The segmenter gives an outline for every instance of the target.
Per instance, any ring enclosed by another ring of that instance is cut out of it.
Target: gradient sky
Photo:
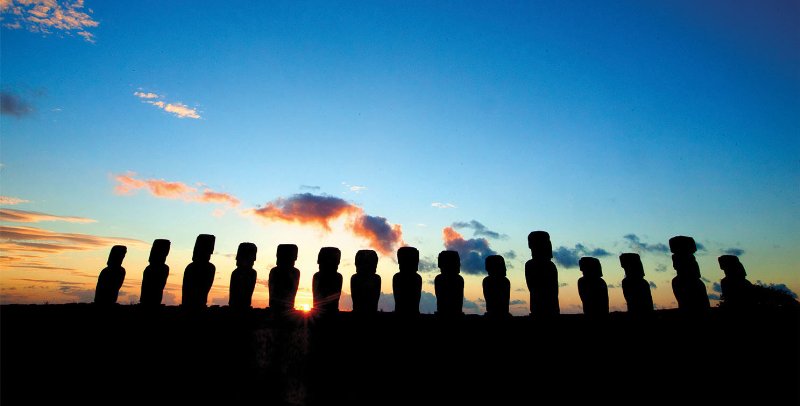
[[[397,268],[393,253],[402,243],[420,248],[425,290],[432,293],[436,254],[446,248],[461,249],[467,312],[483,312],[480,260],[490,252],[505,255],[512,287],[513,313],[527,315],[529,298],[523,274],[529,231],[549,230],[556,255],[563,312],[579,312],[577,257],[593,254],[601,260],[613,310],[624,310],[618,254],[640,252],[657,308],[676,307],[669,280],[675,275],[665,243],[674,235],[691,235],[704,247],[696,254],[710,295],[715,295],[722,273],[715,259],[723,253],[739,253],[750,279],[799,291],[800,195],[800,5],[794,1],[625,2],[345,2],[229,2],[199,7],[193,2],[1,1],[0,82],[2,89],[0,199],[0,299],[1,303],[88,302],[112,244],[128,245],[121,303],[138,302],[141,277],[153,238],[172,240],[166,303],[180,302],[180,285],[197,233],[215,234],[217,276],[210,302],[225,305],[237,244],[246,241],[258,244],[256,307],[267,305],[266,278],[279,243],[297,243],[302,277],[298,304],[311,304],[310,284],[320,246],[336,246],[342,249],[346,293],[357,249],[377,249],[383,285],[381,307],[391,311],[391,278]],[[429,312],[436,302],[426,294],[422,309]]]

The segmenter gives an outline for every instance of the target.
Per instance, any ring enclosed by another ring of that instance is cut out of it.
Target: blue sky
[[[94,219],[94,223],[47,222],[30,225],[58,231],[139,239],[170,238],[173,242],[171,282],[178,282],[196,233],[215,232],[220,252],[233,252],[241,241],[258,241],[261,255],[256,267],[264,276],[285,233],[300,239],[303,278],[313,274],[315,250],[324,245],[341,245],[345,256],[366,245],[345,228],[325,232],[314,225],[256,220],[239,212],[300,193],[335,196],[402,228],[403,239],[432,259],[443,248],[442,228],[473,219],[508,238],[487,239],[496,253],[516,252],[509,274],[514,287],[522,287],[527,233],[540,228],[552,233],[554,247],[581,244],[613,253],[602,260],[608,284],[618,284],[622,274],[615,256],[632,248],[624,236],[632,233],[649,243],[663,243],[676,234],[692,235],[708,249],[699,256],[703,273],[712,282],[722,276],[715,259],[723,249],[740,248],[751,279],[800,287],[793,247],[798,245],[800,194],[800,29],[796,24],[800,6],[787,1],[644,4],[629,2],[462,3],[308,2],[231,3],[205,8],[185,2],[87,2],[81,7],[66,1],[59,5],[82,13],[97,26],[68,27],[30,23],[30,8],[17,16],[14,2],[3,10],[0,68],[2,91],[31,107],[22,113],[2,114],[1,195],[30,201],[7,208]],[[115,176],[131,172],[139,179],[166,180],[233,195],[242,202],[237,208],[177,199],[161,199],[142,190],[126,195],[115,194]],[[656,302],[670,307],[669,280],[674,274],[667,254],[643,254],[647,274],[659,285]],[[71,254],[51,253],[42,260],[87,266],[86,287],[102,266],[108,249],[98,247]],[[3,285],[15,285],[18,279],[60,280],[60,274],[14,268],[4,271]],[[131,251],[126,262],[132,295],[147,256],[147,247]],[[565,300],[571,300],[579,270],[559,266]],[[180,117],[148,101],[181,106],[200,118]],[[467,280],[467,296],[476,301],[481,295],[477,276]],[[380,267],[386,286],[395,266],[384,256]],[[220,256],[221,287],[233,266]],[[158,94],[153,100],[136,97],[136,92]],[[460,229],[466,239],[473,238],[471,229]],[[433,202],[456,206],[436,209]]]

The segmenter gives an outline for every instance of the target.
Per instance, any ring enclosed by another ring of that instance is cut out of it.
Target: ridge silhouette
[[[463,315],[462,309],[464,297],[464,280],[460,274],[460,258],[457,251],[450,250],[440,251],[438,258],[438,265],[441,273],[434,278],[435,293],[437,300],[437,315],[444,317],[453,317]]]
[[[277,246],[276,259],[276,266],[270,270],[268,283],[269,293],[269,307],[275,315],[281,316],[289,314],[294,311],[296,296],[298,290],[300,277],[300,271],[294,267],[298,254],[298,247],[293,244],[281,244]]]
[[[532,316],[542,318],[551,318],[560,314],[560,309],[558,296],[559,290],[557,269],[552,261],[553,255],[550,235],[545,231],[533,231],[528,236],[528,246],[531,251],[532,259],[527,261],[525,265],[525,275],[527,286],[530,292],[530,307]]]
[[[353,306],[353,312],[363,314],[373,314],[377,312],[381,288],[381,277],[377,275],[378,255],[374,250],[360,250],[356,253],[355,260],[356,273],[352,275],[350,283]]]
[[[645,274],[641,260],[639,255],[635,253],[623,253],[619,257],[621,267],[624,269],[625,275],[621,283],[624,297],[627,304],[628,313],[634,316],[651,315],[654,311],[654,306],[649,282],[644,279]]]
[[[338,248],[332,247],[324,247],[319,250],[318,259],[319,271],[314,274],[312,280],[312,291],[314,307],[315,311],[321,315],[333,314],[338,313],[339,309],[338,307],[342,288],[343,278],[341,274],[337,272],[341,257],[341,252]]]
[[[119,291],[123,285],[126,273],[124,268],[122,267],[122,263],[127,252],[127,247],[122,245],[116,245],[111,248],[107,262],[107,266],[99,273],[95,294],[94,303],[101,305],[111,305],[117,303]]]
[[[579,267],[583,275],[578,281],[578,287],[579,295],[583,304],[583,309],[585,316],[593,318],[604,318],[608,316],[609,312],[608,286],[602,278],[602,270],[600,261],[596,258],[592,257],[582,257],[579,261]]]
[[[153,241],[148,260],[149,264],[143,272],[140,300],[140,304],[146,306],[157,306],[161,305],[163,298],[163,293],[169,274],[169,267],[165,262],[170,250],[171,244],[169,240],[163,239],[157,239]]]
[[[672,253],[672,257],[673,267],[676,271],[677,275],[673,278],[672,283],[673,292],[677,300],[679,309],[688,315],[701,315],[707,312],[711,308],[705,285],[702,281],[699,266],[693,254],[697,251],[696,243],[693,238],[685,236],[675,236],[669,240],[669,246]]]
[[[510,317],[509,307],[510,297],[510,282],[506,276],[507,271],[505,262],[503,257],[499,255],[491,255],[486,257],[485,262],[485,267],[488,275],[483,280],[482,284],[484,297],[486,302],[486,316],[496,318],[505,318]]]
[[[253,268],[254,263],[257,255],[257,248],[255,244],[247,242],[243,242],[238,247],[236,259],[236,268],[231,275],[229,290],[229,305],[231,308],[242,309],[251,308],[252,295],[255,288],[257,273]]]
[[[188,309],[196,309],[206,307],[209,293],[215,277],[215,266],[209,262],[215,246],[215,236],[207,234],[199,234],[196,240],[193,253],[192,261],[186,268],[184,273],[182,289],[182,306]]]
[[[422,277],[418,274],[419,258],[419,251],[413,247],[402,247],[397,250],[397,255],[399,270],[393,277],[393,293],[395,300],[395,313],[403,315],[418,315],[421,296],[422,282]]]

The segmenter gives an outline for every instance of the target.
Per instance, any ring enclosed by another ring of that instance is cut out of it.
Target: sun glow
[[[307,313],[311,311],[311,306],[308,304],[301,304],[300,306],[299,304],[298,310],[303,311],[301,312]]]

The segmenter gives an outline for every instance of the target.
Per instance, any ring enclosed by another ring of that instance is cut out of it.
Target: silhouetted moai
[[[644,279],[644,270],[639,255],[635,253],[624,253],[619,256],[620,263],[625,272],[625,276],[621,283],[624,296],[626,300],[628,311],[631,315],[640,315],[653,314],[654,308],[649,281]]]
[[[419,251],[413,247],[400,247],[397,252],[397,256],[399,267],[399,271],[393,277],[393,289],[395,301],[395,312],[399,314],[414,315],[419,314],[419,306],[421,297],[422,277],[418,274],[419,256]]]
[[[119,291],[124,282],[126,270],[121,266],[127,251],[126,246],[116,245],[111,248],[107,262],[107,266],[101,271],[97,282],[94,303],[104,305],[111,305],[117,302]]]
[[[351,278],[351,291],[353,306],[353,312],[365,314],[377,312],[381,286],[381,280],[380,276],[376,274],[378,261],[378,257],[376,252],[372,250],[359,250],[355,257],[355,262],[356,272]]]
[[[592,257],[582,257],[579,261],[579,266],[583,275],[578,281],[578,291],[583,304],[583,310],[585,315],[592,318],[607,317],[609,313],[608,286],[602,278],[602,270],[600,261],[596,258]]]
[[[148,306],[159,306],[163,298],[163,292],[169,273],[169,267],[165,262],[170,250],[171,244],[169,240],[163,239],[157,239],[152,243],[149,259],[149,265],[144,269],[141,289],[140,304]]]
[[[533,231],[528,236],[528,245],[531,250],[532,259],[527,261],[525,265],[525,272],[526,282],[530,292],[531,314],[536,317],[553,317],[561,313],[558,299],[559,287],[557,270],[553,261],[552,246],[549,234],[544,231]]]
[[[247,242],[239,244],[236,259],[236,264],[237,268],[232,272],[231,277],[229,291],[229,306],[232,308],[250,308],[257,277],[257,273],[253,268],[254,263],[257,255],[257,248],[255,244]]]
[[[705,312],[710,309],[710,304],[705,285],[702,281],[698,263],[696,261],[694,254],[697,250],[695,241],[691,237],[683,236],[676,236],[669,240],[670,251],[673,253],[672,258],[673,266],[676,271],[677,275],[672,281],[672,288],[680,309],[685,312],[692,314],[696,314]]]
[[[718,258],[719,265],[726,275],[720,281],[721,291],[721,296],[722,302],[725,308],[737,310],[743,310],[751,307],[755,304],[753,284],[746,279],[746,272],[738,257],[733,255],[723,255]]]
[[[275,316],[289,313],[294,310],[296,296],[298,289],[300,277],[300,271],[294,267],[298,252],[298,247],[293,244],[280,244],[277,248],[277,253],[276,266],[272,268],[269,274],[269,306]]]
[[[209,262],[215,246],[215,236],[206,234],[199,234],[196,240],[193,253],[192,261],[186,268],[184,273],[182,289],[182,306],[189,308],[202,308],[206,306],[210,289],[213,284],[215,273],[215,266]]]
[[[510,290],[510,282],[506,276],[506,267],[503,256],[498,255],[491,255],[486,257],[485,262],[485,267],[488,275],[484,278],[482,283],[483,291],[486,303],[486,316],[502,318],[510,316],[509,310]]]
[[[434,282],[437,301],[437,314],[441,316],[456,316],[463,315],[464,282],[463,278],[460,274],[460,259],[458,251],[441,251],[438,257],[438,263],[441,273],[435,277]]]
[[[319,271],[314,274],[312,280],[312,289],[314,308],[318,313],[323,314],[338,313],[339,302],[341,294],[343,279],[341,274],[337,272],[341,257],[341,253],[339,249],[334,247],[324,247],[319,250],[318,259]]]

